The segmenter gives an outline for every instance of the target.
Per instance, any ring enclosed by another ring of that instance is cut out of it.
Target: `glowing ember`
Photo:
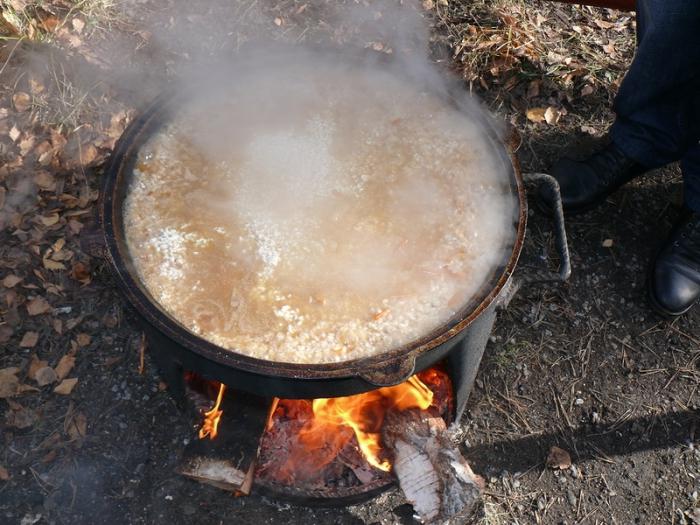
[[[216,438],[218,431],[218,425],[223,411],[219,409],[226,387],[222,382],[219,387],[217,398],[215,403],[211,410],[204,413],[204,421],[199,432],[199,438],[203,439],[208,436],[212,439]]]

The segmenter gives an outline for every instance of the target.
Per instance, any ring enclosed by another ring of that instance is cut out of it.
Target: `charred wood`
[[[218,436],[214,439],[195,439],[186,447],[179,465],[176,470],[186,477],[224,489],[238,492],[245,495],[249,494],[252,487],[255,462],[259,452],[259,443],[266,426],[271,399],[236,391],[230,391],[225,394],[221,407],[223,412],[220,419]]]

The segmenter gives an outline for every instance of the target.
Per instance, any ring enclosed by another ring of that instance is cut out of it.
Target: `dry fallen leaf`
[[[30,92],[31,90],[32,94],[37,95],[41,93],[45,90],[45,87],[43,83],[37,78],[33,76],[29,78]]]
[[[54,191],[56,188],[56,181],[54,177],[49,171],[37,171],[34,177],[34,181],[40,189],[48,191]]]
[[[561,116],[561,112],[557,109],[551,106],[546,109],[544,116],[545,121],[550,125],[554,125],[557,124]]]
[[[47,256],[42,259],[43,266],[48,270],[53,271],[66,270],[64,263],[54,261],[48,258]]]
[[[79,317],[68,319],[66,322],[66,328],[67,330],[71,330],[77,326],[81,323],[83,318],[84,317],[80,316]]]
[[[277,17],[274,20],[275,25],[280,26],[283,24],[283,20],[281,18]]]
[[[17,378],[17,374],[20,370],[19,368],[13,367],[0,369],[0,398],[5,399],[13,396],[19,393],[19,379]]]
[[[37,369],[35,373],[35,380],[37,384],[41,387],[45,386],[52,383],[56,382],[57,378],[56,371],[55,373],[54,369],[48,366],[44,366],[44,367]]]
[[[594,19],[594,23],[600,28],[603,29],[609,29],[614,27],[615,25],[614,23],[606,21],[599,19]]]
[[[59,221],[59,214],[57,213],[52,213],[52,214],[45,216],[41,216],[40,219],[42,223],[46,226],[51,226],[55,224]]]
[[[72,391],[76,384],[77,384],[78,380],[77,378],[71,378],[67,379],[64,379],[58,386],[54,388],[54,393],[65,395],[69,395]]]
[[[567,469],[571,467],[572,463],[570,455],[567,451],[556,446],[552,446],[550,449],[549,454],[546,461],[547,466],[554,469],[558,469],[563,470]]]
[[[10,478],[10,477],[9,473],[5,467],[1,466],[0,467],[0,480],[4,481],[8,481]]]
[[[68,223],[69,228],[71,232],[75,235],[79,234],[83,227],[83,224],[79,222],[80,221],[74,219],[70,219]]]
[[[34,146],[36,140],[34,136],[28,136],[20,141],[18,145],[20,149],[21,156],[25,157]]]
[[[19,137],[20,137],[21,133],[18,128],[14,125],[13,126],[8,133],[8,134],[10,138],[13,142],[16,142]]]
[[[81,412],[73,414],[69,413],[64,422],[64,430],[73,441],[85,437],[87,429],[87,421],[86,416]]]
[[[530,99],[539,96],[540,92],[541,80],[537,79],[531,81],[528,85],[527,93],[525,98]]]
[[[40,461],[44,464],[47,464],[55,460],[57,456],[57,453],[55,449],[54,450],[50,450],[47,454],[42,457]]]
[[[44,30],[48,32],[52,32],[59,26],[60,22],[58,18],[54,16],[47,16],[41,20],[41,25],[43,26]]]
[[[19,91],[15,93],[12,98],[15,109],[19,112],[23,112],[27,110],[31,105],[31,97],[28,93]]]
[[[89,345],[91,340],[91,336],[89,334],[83,333],[79,333],[76,338],[79,346],[82,347]]]
[[[71,20],[71,25],[72,23],[73,28],[77,33],[81,33],[83,30],[85,26],[85,22],[81,19],[76,17]]]
[[[37,343],[39,338],[39,334],[37,332],[29,331],[24,334],[20,342],[19,346],[23,348],[33,348]]]
[[[603,50],[609,55],[611,55],[611,56],[615,54],[615,49],[613,41],[609,41],[609,43],[605,45],[602,46]]]
[[[55,369],[56,374],[59,380],[63,380],[70,372],[74,366],[75,362],[75,357],[71,355],[64,355],[59,361]]]
[[[581,96],[586,96],[590,95],[594,92],[594,88],[591,84],[586,84],[581,90]]]
[[[7,325],[0,325],[0,343],[2,343],[6,342],[10,340],[14,332],[13,328]]]
[[[6,425],[20,429],[30,428],[38,419],[38,416],[34,410],[24,407],[18,403],[10,402],[11,409],[6,414],[5,419]]]
[[[91,279],[88,267],[84,264],[78,261],[73,264],[71,272],[71,277],[76,280],[84,284],[88,284]]]
[[[66,32],[62,34],[63,37],[68,43],[71,47],[76,48],[80,47],[83,43],[83,42],[77,35],[71,34]]]
[[[34,316],[44,314],[51,310],[51,306],[44,298],[39,296],[32,299],[27,303],[26,307],[29,315]]]
[[[610,238],[606,239],[602,242],[602,247],[607,248],[611,248],[613,245],[613,239],[608,239]]]
[[[91,144],[89,144],[81,148],[80,153],[80,164],[83,166],[87,166],[94,162],[98,158],[98,153],[97,148]]]
[[[10,274],[5,277],[2,281],[3,286],[7,288],[12,288],[22,281],[22,278],[12,274]]]
[[[30,358],[30,361],[27,375],[30,380],[36,380],[36,371],[49,365],[47,361],[38,359],[37,355],[33,353]]]
[[[65,238],[59,238],[52,246],[51,248],[56,252],[60,252],[63,248],[65,246],[66,242]]]
[[[532,108],[527,110],[526,115],[527,119],[532,122],[539,123],[543,122],[545,119],[546,108],[539,107],[537,108]]]

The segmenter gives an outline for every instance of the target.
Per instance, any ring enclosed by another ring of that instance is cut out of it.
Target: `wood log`
[[[393,471],[406,498],[413,506],[418,518],[427,524],[465,523],[475,516],[480,506],[483,480],[475,475],[457,448],[450,439],[443,419],[432,417],[416,410],[388,413],[382,432],[383,443],[392,457]]]
[[[265,428],[272,400],[241,392],[228,390],[225,395],[220,408],[223,410],[219,424],[217,437],[212,440],[208,438],[200,439],[196,438],[187,445],[176,472],[195,480],[245,495],[249,494],[252,487],[255,462],[259,452],[260,440]]]

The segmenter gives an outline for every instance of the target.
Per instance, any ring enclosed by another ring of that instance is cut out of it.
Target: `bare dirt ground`
[[[338,6],[354,8],[361,4],[294,1],[210,2],[114,2],[107,0],[36,2],[0,1],[0,202],[0,522],[11,524],[226,523],[413,524],[411,508],[396,490],[356,507],[322,509],[275,503],[256,496],[238,498],[182,478],[173,471],[185,444],[194,437],[194,420],[177,409],[147,357],[141,371],[141,333],[118,293],[104,263],[83,252],[78,239],[93,215],[105,159],[130,118],[177,73],[216,54],[236,52],[254,36],[272,41],[332,42],[394,52],[376,26],[359,28],[356,18],[338,15]],[[679,170],[674,165],[626,186],[598,210],[567,221],[574,271],[567,285],[524,287],[499,318],[466,413],[455,434],[471,464],[487,480],[483,524],[537,523],[700,523],[697,438],[700,337],[700,307],[676,321],[661,319],[649,310],[645,289],[647,265],[678,211],[681,187]],[[569,148],[583,153],[603,134],[611,119],[610,104],[634,49],[634,21],[630,14],[522,0],[477,1],[427,0],[416,6],[430,24],[430,48],[437,65],[454,71],[503,120],[518,128],[523,140],[518,153],[526,171],[543,170]],[[531,210],[520,276],[544,264],[553,244],[549,221]],[[560,471],[544,463],[553,444],[569,452],[573,465]]]

